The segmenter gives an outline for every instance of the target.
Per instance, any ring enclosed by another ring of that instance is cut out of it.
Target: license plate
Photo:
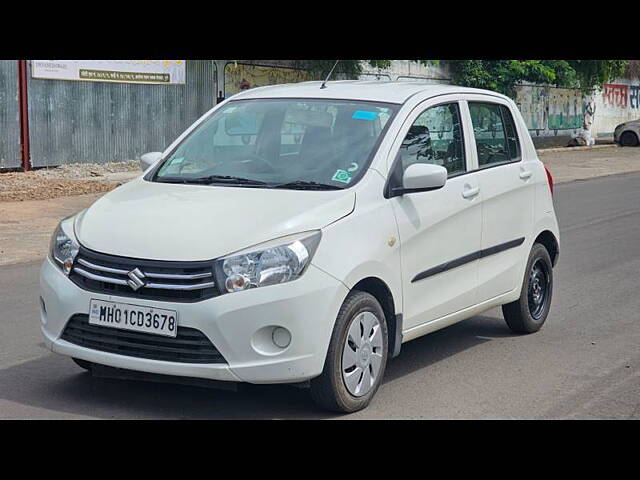
[[[177,311],[122,303],[110,302],[92,299],[90,303],[89,316],[89,324],[121,329],[155,334],[172,337],[176,337],[177,333]]]

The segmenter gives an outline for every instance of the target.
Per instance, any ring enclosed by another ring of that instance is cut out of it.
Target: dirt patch
[[[65,196],[71,196],[95,193],[102,193],[110,191],[118,185],[96,181],[69,180],[57,179],[48,179],[35,177],[22,173],[14,174],[0,174],[0,202],[50,199]]]
[[[35,200],[43,200],[61,197],[101,193],[106,193],[121,184],[125,180],[140,173],[138,162],[116,162],[104,164],[72,164],[26,172],[13,172],[0,174],[0,202]]]
[[[109,177],[109,174],[124,172],[140,172],[139,162],[135,161],[130,161],[126,162],[113,162],[101,164],[91,163],[81,163],[60,165],[56,167],[39,169],[31,172],[33,175],[44,178],[81,179],[101,179],[104,177]]]
[[[64,218],[86,208],[99,198],[102,194],[91,194],[62,197],[54,200],[39,200],[16,202],[0,202],[0,266],[33,260],[44,257],[47,253],[52,232],[59,221]]]

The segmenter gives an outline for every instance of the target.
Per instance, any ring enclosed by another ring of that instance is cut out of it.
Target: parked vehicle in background
[[[559,231],[552,200],[553,180],[538,157],[518,108],[508,97],[489,91],[445,85],[342,81],[326,83],[314,82],[258,88],[236,94],[204,115],[163,153],[146,154],[144,175],[110,192],[86,210],[60,222],[41,270],[41,322],[46,345],[90,371],[95,364],[161,374],[236,382],[305,384],[320,407],[350,413],[368,405],[382,381],[388,359],[400,354],[401,344],[501,305],[507,325],[517,333],[536,333],[549,314],[553,288],[553,269],[559,256]]]
[[[637,120],[626,122],[617,126],[614,131],[614,141],[622,146],[636,146],[640,145],[640,119]]]

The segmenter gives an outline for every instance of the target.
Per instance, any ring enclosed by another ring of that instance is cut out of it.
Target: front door
[[[448,180],[443,188],[431,191],[407,194],[391,199],[397,220],[401,244],[401,258],[404,314],[403,327],[409,329],[474,305],[477,298],[478,264],[477,254],[480,250],[481,236],[481,193],[474,169],[475,157],[467,154],[472,144],[464,129],[466,103],[453,100],[427,101],[410,115],[400,134],[404,141],[395,147],[398,152],[391,174],[400,179],[405,169],[413,163],[432,163],[442,165],[448,169]]]

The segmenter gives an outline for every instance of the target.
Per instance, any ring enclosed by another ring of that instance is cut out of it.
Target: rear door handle
[[[519,174],[519,177],[524,180],[529,179],[532,175],[532,171],[526,170],[521,170]]]
[[[478,186],[472,188],[469,184],[465,184],[463,188],[462,194],[463,198],[467,199],[472,198],[479,194],[479,190],[480,190]]]

